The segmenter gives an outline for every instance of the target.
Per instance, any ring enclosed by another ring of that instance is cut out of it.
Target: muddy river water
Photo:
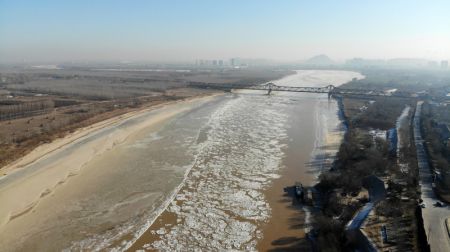
[[[342,138],[343,129],[338,116],[337,101],[328,99],[326,94],[311,94],[275,92],[269,97],[258,91],[237,91],[232,93],[192,102],[187,105],[180,103],[148,112],[107,129],[111,131],[125,131],[134,124],[147,120],[169,110],[174,114],[149,126],[140,128],[101,154],[93,157],[58,186],[47,191],[31,209],[17,217],[7,219],[0,227],[0,245],[12,251],[17,250],[39,251],[115,249],[174,251],[219,251],[240,250],[245,251],[266,250],[283,246],[291,246],[302,239],[308,214],[292,206],[291,200],[284,195],[283,188],[299,181],[306,185],[314,184],[320,170],[327,168]],[[329,84],[339,85],[355,78],[363,78],[359,73],[342,71],[303,70],[275,82],[275,84],[289,86],[325,86]],[[102,131],[94,139],[75,144],[72,148],[82,148],[84,144],[109,136],[108,132]],[[0,199],[6,187],[0,184]],[[76,155],[70,151],[63,155]]]

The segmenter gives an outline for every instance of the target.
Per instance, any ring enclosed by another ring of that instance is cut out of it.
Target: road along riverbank
[[[413,131],[418,163],[420,180],[421,199],[423,200],[423,204],[422,215],[424,228],[429,246],[431,251],[450,251],[450,239],[446,224],[446,220],[450,215],[450,206],[438,207],[433,206],[439,199],[434,190],[433,185],[433,174],[429,162],[429,156],[426,151],[425,142],[422,136],[421,127],[421,117],[423,102],[418,100],[413,121]]]

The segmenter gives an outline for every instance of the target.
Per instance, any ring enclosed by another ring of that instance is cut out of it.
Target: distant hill
[[[326,55],[322,54],[313,57],[305,61],[305,64],[312,65],[329,65],[336,64]]]

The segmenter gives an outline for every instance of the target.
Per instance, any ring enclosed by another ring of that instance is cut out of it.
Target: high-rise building
[[[442,62],[441,60],[441,68],[444,69],[448,69],[448,61],[447,60],[443,60]]]
[[[239,66],[240,64],[239,58],[231,58],[230,62],[231,60],[231,65],[234,66]]]

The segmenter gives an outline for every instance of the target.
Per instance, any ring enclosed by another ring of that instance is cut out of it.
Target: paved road
[[[427,159],[427,155],[424,148],[423,141],[420,130],[420,116],[422,104],[424,102],[418,102],[414,119],[414,135],[417,152],[418,162],[420,175],[421,197],[426,206],[423,210],[422,213],[424,221],[424,226],[430,246],[432,252],[443,252],[450,251],[450,240],[447,229],[445,225],[445,219],[450,217],[450,206],[442,207],[438,207],[432,206],[438,201],[438,199],[432,188],[432,178],[433,178]]]

